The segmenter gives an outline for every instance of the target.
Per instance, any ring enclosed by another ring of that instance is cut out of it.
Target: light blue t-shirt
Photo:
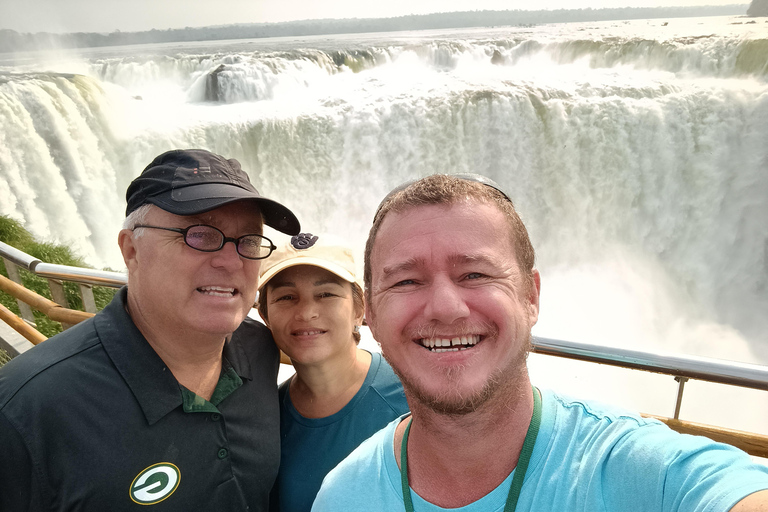
[[[359,445],[363,441],[392,421],[409,410],[402,386],[392,369],[379,353],[372,353],[371,363],[365,380],[359,391],[339,412],[324,418],[307,418],[300,415],[291,402],[288,381],[281,385],[279,393],[281,417],[281,462],[278,476],[272,499],[278,498],[280,512],[308,512],[326,474]]]
[[[691,511],[725,512],[749,494],[768,488],[768,467],[753,463],[750,457],[738,449],[702,437],[677,434],[656,420],[646,419],[618,408],[563,397],[550,391],[542,390],[542,421],[516,511],[619,512]],[[394,456],[393,437],[399,418],[364,443],[327,476],[312,508],[312,512],[363,512],[403,510],[400,472]],[[479,500],[461,508],[447,509],[431,505],[411,490],[415,512],[434,512],[448,510],[464,512],[503,512],[514,470],[496,489]]]

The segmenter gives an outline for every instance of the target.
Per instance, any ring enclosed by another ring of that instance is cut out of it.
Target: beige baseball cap
[[[292,237],[289,242],[278,248],[267,258],[262,261],[259,286],[259,291],[276,275],[283,270],[290,267],[300,265],[307,265],[316,266],[327,270],[351,283],[357,282],[355,263],[352,250],[346,242],[336,236],[324,234],[301,233]]]

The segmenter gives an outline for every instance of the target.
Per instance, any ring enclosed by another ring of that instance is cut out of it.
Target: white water
[[[536,335],[645,349],[657,349],[768,364],[768,148],[768,23],[745,24],[743,18],[701,18],[599,23],[514,28],[177,44],[102,49],[46,55],[0,56],[0,213],[19,219],[37,235],[74,244],[92,264],[123,268],[115,241],[124,213],[126,186],[155,155],[174,147],[202,147],[240,160],[261,192],[285,203],[297,212],[305,231],[328,231],[345,235],[362,248],[376,205],[389,189],[407,179],[435,172],[479,172],[504,185],[530,228],[542,274],[542,312]],[[656,385],[622,374],[609,384],[612,372],[532,357],[534,377],[619,401],[630,392],[633,405],[668,416],[674,403],[674,380],[652,376]],[[717,408],[733,427],[767,432],[768,407],[744,408],[744,395],[725,394]],[[706,419],[713,398],[724,392],[706,390],[699,401],[693,396],[690,419]],[[207,75],[221,65],[218,102],[205,101]]]

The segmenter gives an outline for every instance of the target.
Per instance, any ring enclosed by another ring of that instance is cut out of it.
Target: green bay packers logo
[[[180,470],[173,464],[164,462],[155,464],[145,469],[137,475],[131,485],[129,492],[131,499],[136,503],[142,505],[152,505],[161,502],[170,496],[178,487],[180,480]]]

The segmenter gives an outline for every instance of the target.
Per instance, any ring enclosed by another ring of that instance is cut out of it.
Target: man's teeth
[[[235,292],[235,288],[230,288],[213,286],[199,287],[198,290],[205,294],[220,297],[231,297]]]
[[[433,352],[448,352],[465,350],[477,344],[480,340],[480,335],[472,335],[470,336],[455,337],[451,339],[445,338],[427,338],[421,339],[422,345]]]

